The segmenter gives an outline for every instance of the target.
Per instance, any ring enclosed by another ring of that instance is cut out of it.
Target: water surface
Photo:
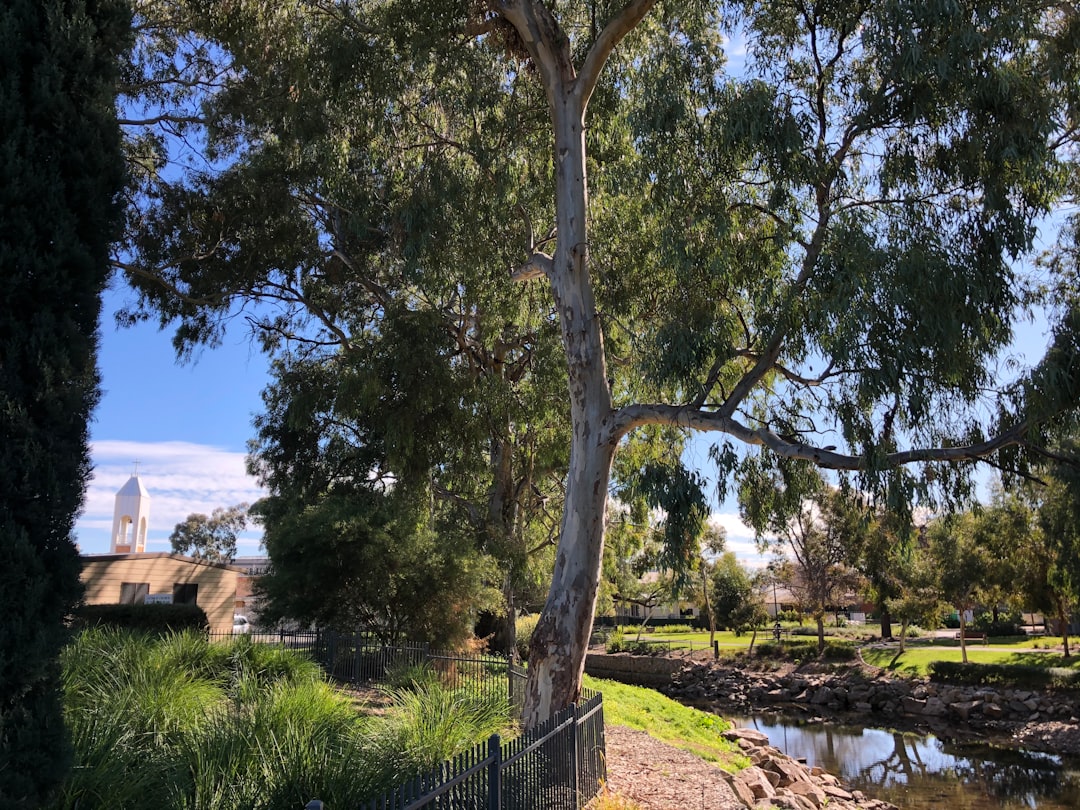
[[[817,765],[841,778],[848,786],[907,810],[1022,810],[1080,810],[1080,760],[1031,751],[1008,749],[981,743],[946,742],[935,737],[832,724],[800,724],[798,720],[769,716],[734,717],[725,714],[736,726],[756,729],[768,735],[771,744],[790,756],[803,759],[810,765]]]

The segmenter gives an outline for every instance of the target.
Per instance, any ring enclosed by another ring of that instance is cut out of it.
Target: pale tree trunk
[[[716,629],[715,618],[711,609],[708,584],[708,574],[706,564],[704,558],[700,562],[700,566],[702,577],[703,597],[710,630],[710,638],[709,643],[710,649],[715,651],[715,637]]]
[[[819,658],[824,652],[825,648],[824,617],[824,613],[819,613],[815,616],[817,629],[818,654]]]
[[[961,605],[959,608],[959,615],[960,635],[962,658],[962,663],[966,664],[968,661],[965,632],[966,628],[965,617],[965,610]]]
[[[907,631],[911,621],[905,617],[901,622],[901,632],[898,655],[904,653]]]
[[[531,640],[524,720],[530,728],[578,698],[601,572],[608,487],[617,438],[612,433],[612,409],[599,323],[587,271],[588,255],[586,228],[587,196],[585,170],[584,112],[575,92],[565,92],[551,99],[555,131],[558,243],[549,275],[567,356],[572,425],[572,442],[563,519],[551,590]]]
[[[585,124],[585,110],[603,67],[615,47],[649,11],[656,0],[630,0],[599,32],[578,70],[573,61],[570,42],[547,6],[534,0],[491,0],[493,8],[515,27],[547,95],[554,138],[553,161],[556,177],[556,249],[553,258],[534,249],[515,277],[523,280],[545,274],[550,282],[566,355],[572,430],[570,461],[560,536],[550,593],[531,640],[523,721],[530,728],[575,701],[579,693],[601,571],[605,516],[611,467],[617,442],[629,425],[617,426],[608,382],[602,335],[589,274]]]

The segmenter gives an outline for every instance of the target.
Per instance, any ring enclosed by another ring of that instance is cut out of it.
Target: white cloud
[[[87,490],[83,512],[75,527],[80,550],[84,553],[108,553],[116,493],[131,476],[137,459],[139,477],[151,497],[147,550],[165,551],[169,549],[168,537],[177,523],[193,513],[210,514],[215,508],[253,502],[266,494],[245,471],[245,454],[187,442],[142,442],[107,440],[92,443],[93,476]],[[246,553],[256,553],[261,532],[249,530],[241,535],[240,541]]]
[[[767,565],[772,556],[770,551],[765,554],[760,553],[757,547],[754,530],[743,522],[737,513],[729,512],[714,512],[710,515],[709,522],[724,529],[726,533],[725,550],[734,552],[738,560],[742,565],[752,569],[762,568]]]

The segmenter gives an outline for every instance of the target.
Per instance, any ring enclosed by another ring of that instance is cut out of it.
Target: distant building
[[[232,632],[234,612],[245,610],[250,584],[241,585],[241,579],[247,579],[247,567],[214,563],[168,552],[146,552],[150,508],[150,496],[136,471],[117,493],[109,554],[82,555],[82,578],[86,604],[139,604],[157,602],[198,604],[206,612],[212,632]]]
[[[264,555],[262,556],[244,556],[236,557],[230,564],[234,567],[240,569],[236,597],[236,610],[247,617],[251,621],[257,623],[260,612],[259,597],[255,594],[254,586],[259,577],[266,573],[270,566],[270,558]]]
[[[115,499],[114,516],[111,537],[110,552],[114,554],[145,553],[146,547],[150,507],[150,495],[135,472],[118,492]]]
[[[197,604],[206,612],[211,631],[217,633],[231,632],[237,605],[238,582],[244,571],[235,566],[209,562],[167,552],[83,555],[81,578],[85,587],[86,604],[140,604],[155,602]]]

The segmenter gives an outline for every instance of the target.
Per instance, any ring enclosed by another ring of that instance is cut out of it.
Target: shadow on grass
[[[1047,652],[1023,652],[1013,653],[1004,658],[1002,663],[1048,668],[1053,667],[1080,669],[1080,661],[1075,654],[1066,659],[1061,652],[1045,651]]]

